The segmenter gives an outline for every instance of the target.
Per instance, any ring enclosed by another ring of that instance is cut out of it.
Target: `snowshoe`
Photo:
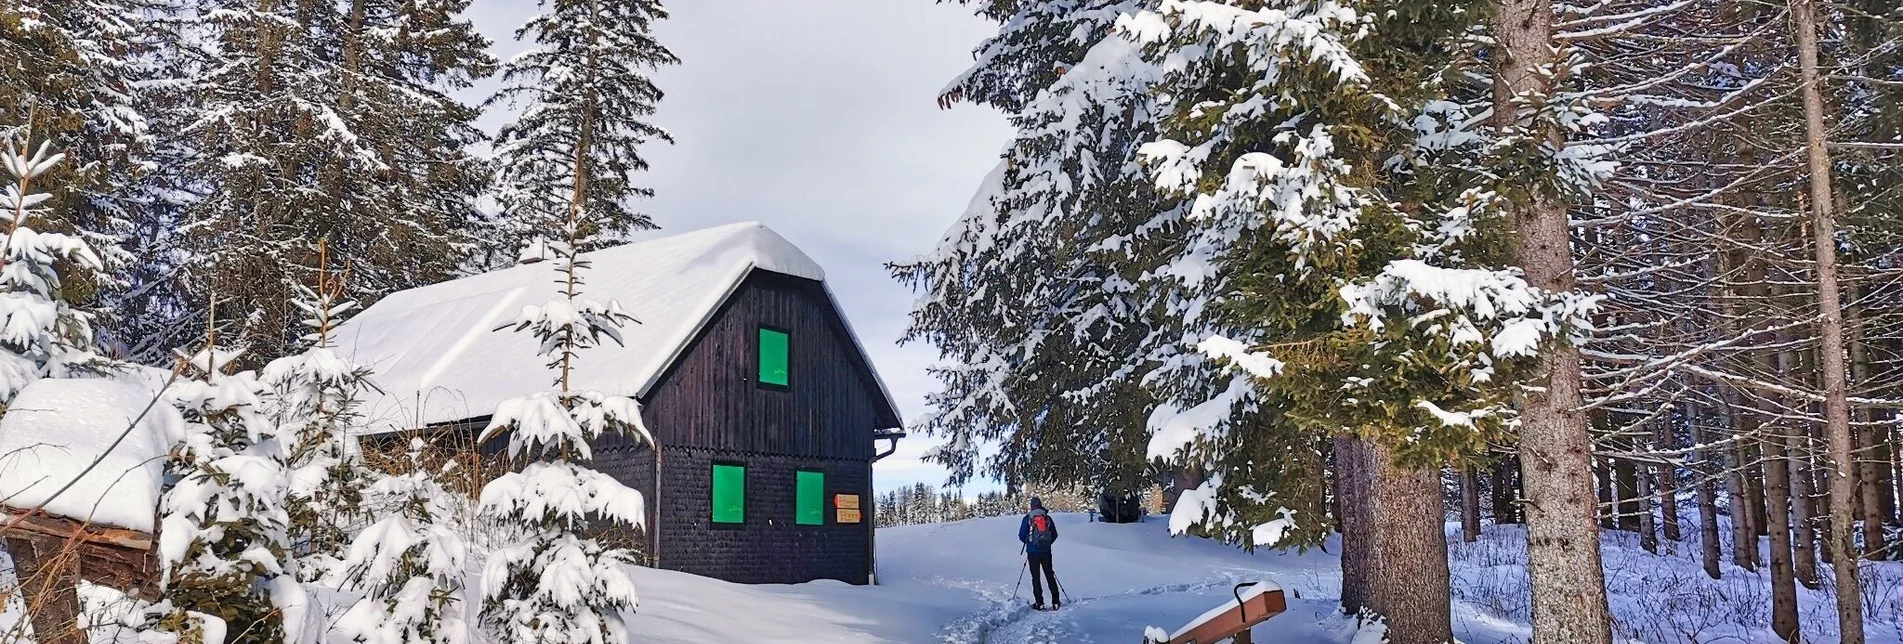
[[[1045,606],[1042,602],[1031,604],[1031,608],[1036,611],[1042,611],[1046,610]]]

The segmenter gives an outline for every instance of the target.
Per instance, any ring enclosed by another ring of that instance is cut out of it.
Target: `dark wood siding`
[[[643,493],[649,503],[650,524],[658,529],[659,567],[745,583],[795,583],[824,578],[866,584],[871,570],[873,432],[900,425],[819,282],[755,270],[751,273],[643,400],[645,419],[661,446],[661,485],[655,489],[652,451],[609,438],[598,444],[597,467]],[[746,522],[739,526],[711,525],[711,465],[717,461],[747,465]],[[790,333],[789,387],[779,388],[758,384],[757,340],[762,325]],[[826,473],[826,525],[803,526],[795,524],[795,471],[817,470]],[[834,501],[836,494],[859,494],[864,518],[860,524],[839,524]]]
[[[662,445],[810,457],[870,460],[874,450],[873,431],[900,425],[889,411],[866,362],[851,341],[818,282],[757,270],[747,278],[643,401],[650,425]],[[762,325],[790,333],[790,386],[782,390],[757,384],[757,332]]]
[[[649,495],[650,505],[660,513],[659,567],[744,583],[797,583],[819,579],[831,579],[865,585],[870,571],[870,517],[860,524],[839,524],[832,500],[835,494],[858,494],[869,503],[871,483],[869,461],[816,459],[782,455],[742,454],[693,449],[677,449],[663,453],[663,490],[658,498]],[[744,464],[747,468],[745,523],[735,526],[711,525],[711,467],[715,462]],[[826,473],[826,525],[796,525],[795,520],[795,472],[804,469]]]

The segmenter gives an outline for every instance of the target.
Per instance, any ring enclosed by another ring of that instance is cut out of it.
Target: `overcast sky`
[[[657,190],[657,197],[641,205],[668,234],[739,221],[761,221],[802,248],[826,269],[829,283],[909,422],[923,413],[923,398],[935,385],[924,369],[937,355],[929,346],[897,344],[915,295],[891,279],[882,264],[925,253],[963,210],[983,176],[993,167],[1010,133],[1002,114],[969,104],[941,112],[934,103],[938,90],[971,63],[970,50],[996,29],[961,5],[924,0],[678,0],[667,5],[672,17],[656,27],[657,37],[683,61],[654,75],[666,95],[654,120],[674,135],[676,145],[656,144],[644,152],[654,169],[636,180]],[[504,58],[521,50],[512,32],[536,10],[534,0],[475,0],[471,16]],[[919,436],[902,441],[899,452],[878,464],[875,479],[880,491],[915,482],[942,483],[944,472],[917,460],[933,441]],[[489,83],[470,96],[494,89]]]

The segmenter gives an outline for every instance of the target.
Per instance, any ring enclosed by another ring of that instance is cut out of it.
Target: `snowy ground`
[[[738,586],[666,571],[640,570],[637,576],[644,600],[633,625],[646,642],[772,642],[1127,643],[1139,641],[1145,625],[1171,629],[1229,598],[1233,583],[1253,579],[1271,579],[1292,591],[1290,611],[1255,629],[1257,643],[1348,643],[1354,639],[1354,625],[1334,612],[1340,577],[1337,558],[1326,552],[1249,554],[1200,539],[1167,537],[1162,520],[1130,525],[1092,524],[1081,515],[1059,515],[1061,537],[1055,556],[1057,573],[1072,597],[1061,612],[1030,612],[1028,581],[1013,594],[1020,567],[1015,538],[1016,516],[881,530],[878,545],[881,585],[872,588],[825,582],[788,586]],[[1606,559],[1621,639],[1640,642],[1777,642],[1767,630],[1752,625],[1768,623],[1768,576],[1726,566],[1722,582],[1708,579],[1699,567],[1696,544],[1683,541],[1663,557],[1641,552],[1632,534],[1606,537]],[[1470,545],[1451,538],[1456,637],[1469,644],[1524,642],[1528,637],[1523,535],[1515,529],[1489,527],[1482,541]],[[1903,608],[1903,564],[1884,564],[1867,568],[1871,643],[1903,643],[1898,617]],[[1800,591],[1805,633],[1815,642],[1835,642],[1834,614],[1827,591]]]
[[[1336,615],[1339,563],[1330,552],[1248,554],[1198,538],[1168,538],[1162,518],[1129,525],[1089,523],[1083,515],[1062,514],[1054,564],[1069,596],[1061,612],[1030,611],[1028,580],[1017,586],[1021,561],[1015,539],[1017,516],[882,529],[878,543],[881,585],[859,587],[831,581],[794,585],[738,585],[670,571],[634,569],[642,604],[631,625],[637,642],[658,644],[835,642],[1128,644],[1140,641],[1145,625],[1171,629],[1228,599],[1236,582],[1265,578],[1289,589],[1290,611],[1254,629],[1257,642],[1268,644],[1349,644],[1356,639],[1352,621]],[[1767,644],[1778,641],[1760,625],[1768,623],[1768,576],[1725,566],[1723,580],[1709,580],[1700,569],[1695,542],[1670,543],[1662,557],[1641,552],[1632,534],[1605,537],[1607,570],[1621,642]],[[1456,637],[1468,644],[1526,642],[1526,576],[1521,532],[1489,526],[1481,542],[1465,545],[1451,538]],[[1872,644],[1903,644],[1903,564],[1866,565],[1866,608]],[[1799,592],[1807,642],[1837,642],[1833,609],[1827,589]],[[0,616],[0,632],[18,623],[17,597]],[[99,629],[94,642],[131,641],[128,633]],[[111,599],[109,593],[92,592],[88,604]]]

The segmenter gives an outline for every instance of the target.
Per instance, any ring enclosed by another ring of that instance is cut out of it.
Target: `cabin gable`
[[[657,478],[653,451],[607,437],[598,445],[597,468],[642,491],[649,501],[649,551],[653,565],[744,583],[797,583],[821,578],[867,584],[872,558],[871,483],[875,431],[900,424],[861,350],[820,282],[756,269],[745,278],[643,397],[643,416],[659,447],[661,467]],[[771,357],[762,365],[762,330],[781,337],[764,341],[770,351],[784,339],[784,362]],[[840,495],[858,499],[866,510],[852,521],[853,509],[839,506]],[[740,506],[718,508],[717,488],[730,505],[737,495]],[[762,375],[784,364],[784,375]]]

